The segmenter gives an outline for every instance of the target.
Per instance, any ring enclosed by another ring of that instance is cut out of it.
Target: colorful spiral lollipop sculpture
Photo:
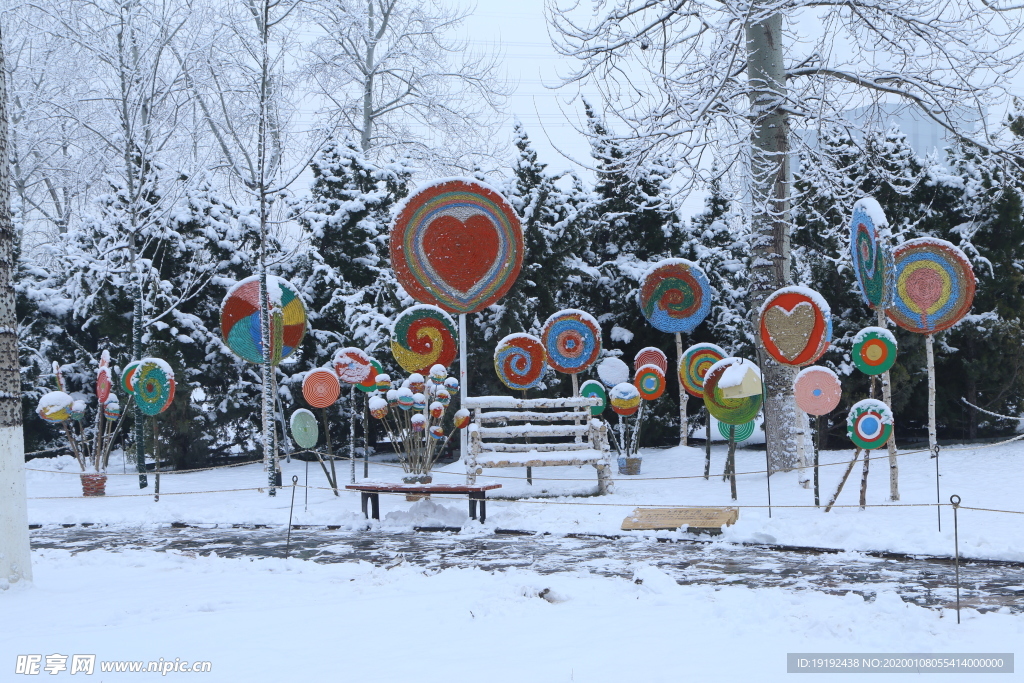
[[[494,355],[494,366],[499,379],[508,387],[515,390],[525,390],[538,385],[547,366],[544,346],[541,340],[532,335],[520,333],[507,336],[497,343]]]
[[[404,370],[411,373],[429,373],[429,369],[436,363],[448,367],[454,362],[458,351],[458,334],[454,320],[439,307],[427,305],[416,305],[405,310],[398,316],[392,326],[390,339],[392,353],[395,359]]]

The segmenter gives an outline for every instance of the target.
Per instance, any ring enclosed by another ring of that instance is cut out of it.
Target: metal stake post
[[[953,508],[954,520],[955,561],[956,583],[957,624],[960,624],[960,588],[959,565],[958,532],[958,524],[957,513],[961,500],[959,496],[954,494],[949,498]]]

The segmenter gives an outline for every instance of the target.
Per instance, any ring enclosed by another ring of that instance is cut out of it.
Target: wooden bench
[[[345,489],[361,491],[361,508],[365,517],[370,518],[367,507],[369,501],[372,513],[372,519],[379,520],[379,493],[424,494],[441,494],[445,493],[468,494],[469,498],[469,514],[471,519],[477,519],[477,506],[479,502],[480,520],[482,524],[486,519],[486,491],[500,488],[501,484],[481,485],[415,484],[401,484],[379,483],[375,484],[362,484],[346,485]]]
[[[465,458],[468,484],[472,485],[485,468],[527,467],[527,480],[532,484],[532,467],[571,466],[593,465],[597,471],[598,494],[607,494],[611,487],[611,458],[608,445],[607,427],[603,421],[591,418],[589,408],[600,403],[599,398],[583,397],[532,399],[515,399],[510,396],[464,397],[462,406],[472,411],[472,421],[469,427],[469,448]]]

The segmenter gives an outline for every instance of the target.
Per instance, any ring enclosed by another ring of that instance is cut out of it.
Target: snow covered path
[[[873,601],[880,592],[893,591],[905,601],[928,608],[955,608],[954,565],[945,559],[875,557],[855,552],[829,553],[812,550],[784,550],[720,542],[686,540],[663,543],[653,539],[538,535],[425,533],[376,530],[363,532],[317,529],[292,530],[291,556],[324,564],[364,561],[388,569],[404,563],[431,572],[452,568],[477,568],[490,571],[528,570],[542,575],[581,571],[606,577],[633,578],[638,566],[654,566],[682,585],[766,587],[844,595],[851,592]],[[286,534],[285,528],[253,529],[48,527],[31,531],[33,549],[66,549],[76,552],[103,550],[155,550],[197,556],[280,558],[285,556]],[[985,612],[1007,607],[1012,613],[1024,613],[1024,565],[1007,563],[966,563],[961,565],[961,605]]]

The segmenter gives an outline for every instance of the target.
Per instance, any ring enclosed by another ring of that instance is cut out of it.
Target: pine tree
[[[290,277],[301,292],[309,312],[310,329],[302,345],[302,371],[326,365],[339,347],[352,346],[362,348],[374,356],[392,376],[399,371],[391,356],[388,338],[390,324],[403,308],[398,284],[389,263],[388,238],[392,213],[397,204],[408,195],[411,170],[400,162],[378,165],[368,160],[354,140],[347,139],[325,145],[311,163],[314,178],[310,196],[295,206],[293,215],[305,232],[306,247],[292,267]],[[362,411],[364,402],[360,396],[352,407],[350,393],[344,390],[337,408],[340,419],[331,421],[332,437],[339,444],[348,440],[351,409]],[[300,374],[289,382],[293,394],[299,393]]]

